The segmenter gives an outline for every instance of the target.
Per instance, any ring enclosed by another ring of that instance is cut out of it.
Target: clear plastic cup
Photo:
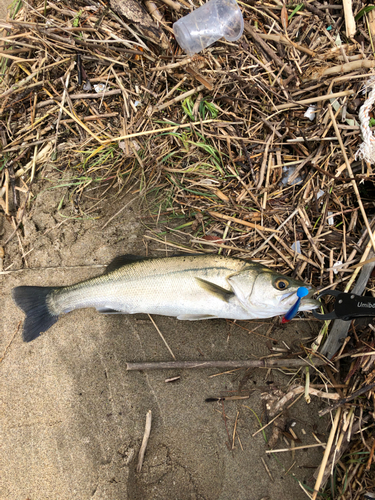
[[[228,41],[236,41],[241,37],[244,27],[244,23],[241,10],[235,0],[209,0],[206,4],[195,10],[188,15],[180,19],[172,25],[177,42],[188,55],[192,55],[201,51],[223,37]]]

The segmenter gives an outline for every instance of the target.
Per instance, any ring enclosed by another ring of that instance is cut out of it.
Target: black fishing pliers
[[[328,290],[319,294],[317,298],[318,300],[324,296],[331,296],[335,297],[334,309],[330,313],[322,314],[317,310],[313,310],[312,312],[315,318],[322,320],[340,319],[346,321],[350,321],[357,318],[368,317],[375,316],[375,298],[373,297],[363,296],[342,292],[335,290]]]

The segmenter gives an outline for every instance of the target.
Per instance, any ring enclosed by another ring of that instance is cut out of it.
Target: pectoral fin
[[[200,286],[209,293],[226,302],[230,301],[229,300],[234,294],[233,292],[213,283],[205,280],[201,278],[196,278],[197,281]]]

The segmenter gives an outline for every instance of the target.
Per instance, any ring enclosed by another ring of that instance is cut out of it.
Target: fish
[[[120,313],[125,314],[144,313],[175,317],[180,320],[201,320],[223,318],[235,320],[243,320],[267,318],[285,314],[297,301],[297,289],[306,284],[278,273],[256,262],[226,256],[207,254],[198,255],[182,255],[160,258],[147,258],[130,255],[118,256],[111,262],[102,275],[68,286],[54,287],[19,286],[12,289],[12,296],[16,304],[26,315],[23,327],[23,341],[30,342],[55,324],[60,316],[77,309],[86,308],[95,308],[99,313],[106,314]],[[301,299],[299,310],[304,311],[318,308],[320,303],[312,297],[316,290],[307,285],[309,291],[306,297]]]

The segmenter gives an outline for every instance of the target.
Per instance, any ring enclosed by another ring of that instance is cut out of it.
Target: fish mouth
[[[319,300],[313,299],[313,295],[318,291],[311,286],[305,286],[309,291],[308,295],[307,295],[301,299],[299,310],[304,310],[317,309],[321,305]],[[298,288],[296,288],[292,291],[290,291],[282,295],[280,299],[280,303],[290,306],[296,302],[298,298],[297,293]],[[293,297],[293,300],[290,299]]]
[[[291,296],[295,296],[296,301],[297,300],[296,289],[295,291],[289,292],[282,295],[281,294],[280,301],[281,303],[286,302]]]

